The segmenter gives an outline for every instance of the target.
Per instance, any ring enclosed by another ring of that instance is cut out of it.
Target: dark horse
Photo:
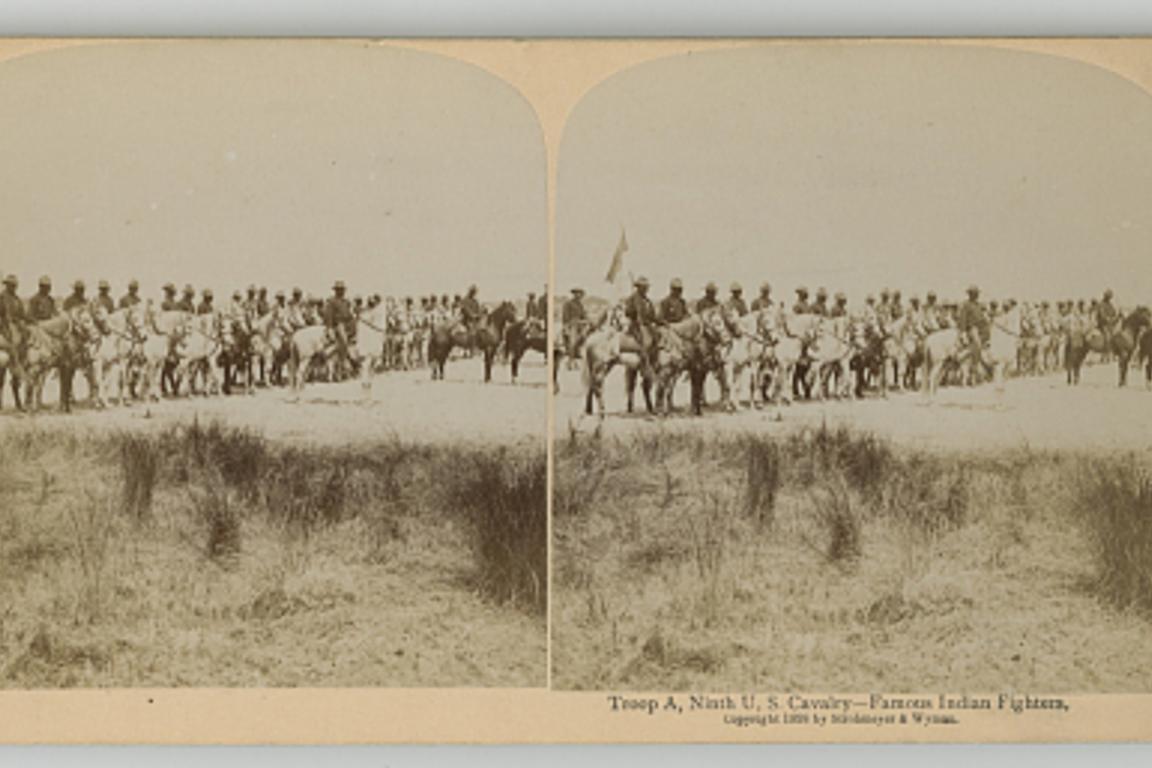
[[[713,308],[679,322],[660,327],[656,371],[657,408],[666,415],[672,412],[672,394],[676,380],[681,372],[687,372],[690,385],[690,407],[693,415],[702,416],[705,380],[710,372],[718,376],[722,392],[722,402],[728,402],[728,386],[719,349],[730,340],[729,319],[721,308]]]
[[[24,344],[22,330],[13,323],[8,334],[0,333],[0,409],[3,403],[3,391],[6,379],[10,380],[11,389],[17,411],[23,409],[20,387],[25,376],[23,368],[23,356],[21,350]]]
[[[430,364],[432,380],[443,380],[446,363],[453,348],[481,350],[484,360],[484,383],[490,382],[493,361],[504,337],[505,326],[515,319],[515,307],[509,302],[505,301],[485,317],[478,326],[470,329],[460,322],[447,323],[434,327],[429,335],[427,358]]]
[[[512,383],[516,383],[518,377],[520,361],[525,353],[530,350],[539,352],[547,357],[547,327],[542,324],[533,325],[526,320],[513,320],[508,323],[504,332],[504,350],[510,365]]]
[[[1109,333],[1097,328],[1070,331],[1066,342],[1065,361],[1068,384],[1078,384],[1082,367],[1089,352],[1096,352],[1101,354],[1114,356],[1118,363],[1118,385],[1122,387],[1126,385],[1129,366],[1134,353],[1152,324],[1152,314],[1147,307],[1140,307],[1123,318],[1117,329]]]

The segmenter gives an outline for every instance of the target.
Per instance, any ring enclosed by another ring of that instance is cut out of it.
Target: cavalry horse
[[[181,311],[158,311],[149,301],[143,312],[143,320],[139,328],[141,338],[137,347],[140,369],[140,398],[158,401],[161,397],[156,390],[166,369],[174,372],[172,379],[173,395],[177,395],[178,382],[175,375],[180,366],[180,345],[189,330],[189,315]],[[162,382],[159,388],[163,389]]]
[[[73,397],[71,388],[74,371],[83,365],[86,354],[85,346],[98,335],[91,312],[75,310],[58,314],[53,318],[29,324],[27,346],[23,362],[25,391],[25,403],[32,412],[40,410],[43,404],[43,390],[49,373],[56,370],[60,384],[59,404],[62,411],[70,413]]]
[[[494,310],[486,315],[476,327],[470,328],[460,321],[439,324],[433,327],[428,342],[428,356],[433,380],[443,380],[446,363],[453,348],[460,348],[466,350],[478,350],[483,354],[484,370],[484,382],[489,384],[494,359],[504,337],[505,326],[515,318],[515,308],[511,302],[504,301]]]
[[[189,331],[182,344],[183,368],[181,372],[188,382],[189,394],[214,394],[220,391],[221,384],[216,371],[215,361],[219,355],[222,347],[222,334],[219,317],[213,313],[207,313],[190,318]],[[197,385],[198,380],[202,386],[198,392]]]
[[[950,368],[962,366],[971,354],[968,342],[964,334],[954,327],[946,327],[928,333],[922,341],[923,359],[923,393],[927,398],[935,395],[943,378]]]
[[[293,331],[287,340],[288,353],[287,358],[290,385],[294,396],[298,398],[304,386],[310,366],[318,358],[326,361],[333,354],[338,354],[337,346],[327,328],[322,325],[309,325]]]
[[[621,365],[625,370],[625,385],[627,397],[627,409],[630,414],[634,409],[634,395],[637,373],[642,377],[642,387],[647,413],[654,413],[651,393],[654,374],[649,358],[636,340],[624,330],[626,323],[623,306],[617,304],[609,310],[595,323],[590,326],[590,333],[584,338],[582,375],[586,392],[585,401],[585,414],[593,414],[593,399],[598,404],[599,417],[603,418],[605,411],[603,392],[604,381],[614,366]]]
[[[1079,384],[1082,367],[1090,351],[1105,357],[1114,357],[1118,364],[1118,386],[1126,386],[1129,367],[1133,356],[1152,322],[1152,315],[1147,307],[1140,307],[1124,317],[1114,329],[1086,328],[1081,324],[1073,324],[1068,332],[1065,347],[1065,364],[1068,384]]]
[[[130,306],[110,312],[98,308],[92,313],[98,337],[90,347],[86,362],[94,401],[100,407],[106,407],[114,384],[117,392],[117,402],[121,405],[128,405],[130,398],[130,376],[137,357],[137,346],[143,337],[140,330],[141,316],[136,307]]]
[[[730,327],[733,337],[723,354],[726,380],[730,383],[730,390],[735,393],[731,401],[732,407],[739,407],[744,374],[748,375],[749,408],[758,407],[757,396],[759,392],[762,396],[762,380],[766,364],[770,359],[770,353],[773,342],[770,331],[766,324],[768,320],[767,312],[752,312],[733,321]]]
[[[808,395],[814,382],[814,371],[807,353],[810,344],[816,341],[823,317],[813,314],[795,314],[782,309],[773,319],[771,337],[775,342],[770,351],[770,359],[773,370],[770,400],[788,405],[792,402],[788,389],[795,383],[803,385],[803,391]]]
[[[721,402],[727,408],[733,408],[725,370],[723,351],[732,341],[731,321],[722,307],[713,307],[675,323],[659,326],[656,359],[656,384],[657,410],[667,415],[672,412],[672,393],[676,380],[683,371],[688,374],[691,390],[690,408],[693,415],[702,415],[704,400],[704,388],[707,375],[712,372],[717,376],[721,390]]]
[[[374,377],[378,368],[384,364],[390,335],[389,318],[388,312],[382,303],[362,311],[356,319],[359,325],[352,353],[360,369],[362,391],[365,400],[370,399]]]
[[[548,346],[548,330],[546,324],[539,321],[513,319],[507,326],[504,333],[504,346],[510,366],[511,378],[512,383],[517,383],[520,362],[526,352],[530,350],[542,353],[547,360]]]
[[[12,324],[6,333],[0,333],[0,408],[3,402],[3,390],[6,380],[10,381],[10,385],[17,410],[23,410],[23,405],[20,390],[21,384],[25,377],[22,349],[24,336],[23,331],[20,327]]]

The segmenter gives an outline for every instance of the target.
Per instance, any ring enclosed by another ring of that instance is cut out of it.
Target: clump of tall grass
[[[98,621],[103,613],[107,589],[106,576],[108,568],[109,552],[115,528],[112,499],[88,490],[82,503],[68,506],[67,513],[71,536],[71,550],[79,571],[76,600],[75,615],[77,621],[90,624]]]
[[[554,477],[552,507],[555,517],[576,515],[593,505],[609,472],[607,453],[599,439],[588,441],[573,440],[556,452],[557,470]]]
[[[210,468],[219,474],[220,480],[235,489],[247,500],[254,501],[259,497],[262,478],[271,450],[267,440],[257,432],[229,426],[214,421],[204,426],[197,418],[187,427],[177,426],[170,429],[161,436],[160,442],[168,451],[174,474],[178,480],[186,482],[200,471]]]
[[[153,498],[159,474],[160,463],[156,441],[147,435],[135,433],[125,433],[118,436],[119,451],[122,481],[122,500],[123,508],[128,515],[138,521],[148,518],[151,514]]]
[[[745,465],[745,512],[760,525],[765,526],[771,525],[774,519],[777,496],[781,488],[783,480],[781,451],[777,443],[769,439],[761,438],[748,438],[745,443],[746,458]]]
[[[913,454],[898,463],[898,470],[893,472],[876,503],[879,512],[907,524],[926,534],[935,535],[961,527],[967,519],[970,501],[970,474],[964,466],[929,455]]]
[[[692,553],[695,564],[700,589],[695,614],[703,618],[705,626],[712,626],[719,620],[724,607],[726,595],[723,578],[729,550],[729,542],[733,535],[732,527],[735,511],[732,497],[723,493],[704,493],[700,497],[696,513],[686,518],[692,545]]]
[[[1086,527],[1096,555],[1096,590],[1110,602],[1120,608],[1133,608],[1147,612],[1152,611],[1152,477],[1132,460],[1089,464],[1081,475],[1077,503],[1086,520]]]
[[[241,523],[239,507],[230,496],[228,487],[223,483],[219,472],[210,468],[203,471],[189,490],[189,496],[204,533],[204,554],[210,559],[227,567],[241,551]]]
[[[537,453],[521,454],[505,449],[495,451],[462,453],[454,459],[451,499],[466,511],[471,522],[473,548],[478,566],[478,584],[482,592],[499,602],[513,602],[543,613],[546,603],[547,539],[547,474],[546,457]]]
[[[895,466],[895,454],[889,443],[871,433],[854,431],[843,425],[833,429],[822,423],[818,429],[801,431],[790,435],[784,443],[784,451],[793,469],[793,479],[800,487],[810,487],[832,472],[841,472],[846,481],[870,500],[876,497]]]
[[[858,560],[862,553],[861,535],[862,523],[861,517],[853,503],[846,478],[838,473],[825,478],[808,492],[814,518],[824,533],[823,546],[809,542],[811,546],[820,551],[828,562],[842,568],[850,567]]]

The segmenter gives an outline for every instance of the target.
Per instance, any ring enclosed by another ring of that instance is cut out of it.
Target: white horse
[[[816,391],[818,400],[830,397],[851,399],[853,389],[850,375],[850,365],[852,357],[856,354],[851,323],[847,315],[828,319],[823,323],[813,342],[809,345],[807,353],[814,369]]]
[[[109,312],[100,308],[94,309],[93,318],[100,336],[91,347],[89,353],[90,379],[93,383],[93,400],[100,407],[107,407],[111,391],[115,388],[119,405],[130,404],[130,378],[133,366],[137,358],[137,348],[143,337],[141,329],[142,315],[136,306],[128,306]]]
[[[733,338],[722,354],[727,379],[731,384],[731,400],[734,407],[739,407],[741,400],[741,391],[744,387],[743,378],[748,375],[749,408],[760,407],[761,385],[765,365],[771,356],[770,352],[773,342],[766,326],[767,315],[763,312],[753,312],[732,321]]]
[[[370,309],[364,309],[357,318],[358,325],[355,346],[353,353],[359,365],[363,398],[367,400],[371,398],[372,386],[376,368],[384,363],[386,352],[386,344],[389,337],[388,315],[384,304],[378,304]]]
[[[222,344],[219,317],[214,313],[207,313],[190,318],[189,331],[182,344],[182,360],[179,375],[187,378],[190,395],[196,393],[197,378],[203,383],[202,394],[214,394],[220,391],[220,381],[217,374],[215,362],[220,353]]]
[[[805,361],[808,344],[816,339],[822,319],[818,314],[795,314],[782,309],[773,318],[772,337],[775,341],[770,353],[774,370],[771,391],[771,401],[786,404],[791,403],[790,390],[793,378],[798,368]],[[810,369],[809,377],[813,376]]]
[[[170,361],[175,363],[173,369],[178,370],[181,353],[180,345],[188,330],[189,315],[181,311],[158,311],[152,303],[148,301],[143,312],[143,321],[140,326],[142,338],[137,349],[141,374],[139,398],[159,401],[159,394],[156,390],[158,381],[163,375],[166,363]]]
[[[290,383],[293,392],[297,397],[303,388],[308,370],[313,360],[319,357],[328,358],[332,345],[326,328],[321,325],[310,325],[293,332],[288,341],[289,353],[288,359]]]

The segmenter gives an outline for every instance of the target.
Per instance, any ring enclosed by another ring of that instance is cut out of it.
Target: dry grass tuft
[[[1121,608],[1133,608],[1146,612],[1152,611],[1152,478],[1133,461],[1109,463],[1098,462],[1090,465],[1081,477],[1078,505],[1085,517],[1087,530],[1094,550],[1097,573],[1096,590],[1113,604]]]
[[[147,435],[132,433],[122,433],[118,438],[123,487],[122,502],[124,511],[136,521],[143,521],[151,516],[153,498],[159,474],[160,463],[157,443]]]
[[[500,602],[510,602],[526,606],[542,614],[547,604],[546,572],[547,568],[547,458],[538,454],[522,455],[501,448],[494,452],[478,452],[457,456],[452,494],[457,504],[467,511],[471,522],[473,547],[477,561],[480,590]]]

